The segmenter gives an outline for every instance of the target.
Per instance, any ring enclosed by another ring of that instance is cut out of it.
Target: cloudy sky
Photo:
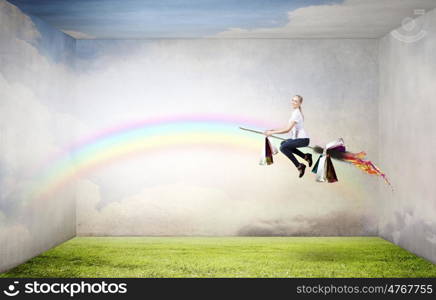
[[[151,37],[171,36],[175,37],[186,36],[203,36],[212,35],[234,27],[248,29],[283,26],[287,23],[287,12],[301,7],[338,2],[340,0],[273,0],[269,1],[261,0],[243,0],[239,1],[225,0],[165,0],[159,1],[143,0],[69,0],[65,1],[41,0],[10,0],[9,2],[18,6],[26,12],[40,17],[52,24],[67,31],[90,36],[96,36],[100,38],[115,37],[141,37],[145,35]]]
[[[27,13],[41,18],[53,26],[78,39],[126,39],[149,38],[197,38],[201,37],[218,38],[287,38],[298,37],[377,38],[400,26],[405,17],[417,17],[421,15],[414,10],[429,10],[436,7],[436,1],[432,0],[286,0],[172,0],[153,1],[149,0],[35,0],[8,0]]]

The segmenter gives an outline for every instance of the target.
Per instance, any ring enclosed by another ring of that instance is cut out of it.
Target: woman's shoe
[[[305,158],[304,159],[308,162],[309,166],[310,167],[311,167],[313,162],[312,159],[312,155],[310,153],[306,153],[308,154],[305,154]]]
[[[299,168],[298,166],[299,174],[299,178],[300,178],[304,175],[306,166],[304,164],[300,164]]]

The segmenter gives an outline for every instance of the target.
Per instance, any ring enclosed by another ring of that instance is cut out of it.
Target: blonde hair
[[[300,95],[296,95],[293,97],[297,97],[300,103],[299,109],[302,115],[304,121],[304,115],[302,111],[301,105],[303,101],[303,97]]]

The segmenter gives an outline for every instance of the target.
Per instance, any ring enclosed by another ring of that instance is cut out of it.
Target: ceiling
[[[237,0],[76,0],[7,0],[29,15],[37,16],[53,26],[78,39],[136,39],[159,38],[377,38],[400,26],[404,19],[418,17],[423,13],[436,7],[436,0]]]

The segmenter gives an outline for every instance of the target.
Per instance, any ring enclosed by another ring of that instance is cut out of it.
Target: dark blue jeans
[[[296,148],[301,147],[305,147],[309,145],[310,139],[308,138],[300,138],[298,139],[288,139],[284,141],[281,142],[280,151],[284,154],[292,161],[294,165],[298,168],[300,164],[296,158],[293,154],[297,154],[299,156],[303,158],[305,158],[305,154]]]

